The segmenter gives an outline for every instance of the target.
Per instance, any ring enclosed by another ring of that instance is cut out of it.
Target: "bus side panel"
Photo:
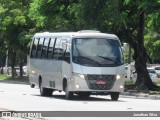
[[[29,73],[29,80],[30,84],[33,84],[39,87],[38,79],[38,75],[31,73]]]
[[[34,62],[36,62],[36,60],[34,59],[30,59],[29,72],[30,70],[29,75],[29,80],[31,84],[36,84],[34,85],[39,86],[39,75],[36,70],[34,66]]]
[[[68,63],[64,61],[62,65],[62,78],[61,87],[63,87],[63,78],[65,78],[69,81],[68,82],[71,80],[72,76],[72,69],[71,64]]]
[[[49,60],[37,59],[31,59],[30,62],[31,73],[32,72],[34,73],[30,74],[30,81],[36,83],[34,84],[39,85],[40,76],[43,84],[43,87],[50,88],[54,88],[54,86],[50,86],[50,82],[51,83],[50,81],[54,82],[52,81],[56,82],[55,81],[57,77],[57,68],[56,64],[53,64],[53,60]]]
[[[54,60],[52,64],[54,68],[53,68],[56,74],[54,79],[55,83],[55,89],[60,90],[62,90],[62,83],[61,85],[62,77],[62,61],[60,60]]]

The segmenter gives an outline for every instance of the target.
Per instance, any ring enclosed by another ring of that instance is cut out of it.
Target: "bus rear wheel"
[[[119,92],[112,92],[110,93],[112,101],[117,101],[119,97]]]
[[[30,87],[33,88],[35,87],[35,84],[30,84]]]
[[[48,88],[44,88],[42,84],[42,82],[40,82],[40,92],[41,96],[52,96],[53,90]]]

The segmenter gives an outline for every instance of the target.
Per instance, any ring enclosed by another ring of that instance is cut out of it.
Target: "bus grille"
[[[95,90],[110,90],[113,86],[116,79],[115,75],[87,75],[87,78],[86,78],[89,88]],[[103,81],[107,84],[98,84],[95,82],[99,80]]]

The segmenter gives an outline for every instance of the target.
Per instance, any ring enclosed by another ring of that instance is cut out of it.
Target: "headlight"
[[[73,73],[73,75],[79,77],[83,79],[85,79],[85,76],[82,74],[77,73]]]
[[[123,85],[120,85],[121,90],[123,87]]]
[[[118,75],[116,76],[116,80],[120,79],[121,77],[122,76]]]
[[[80,88],[79,84],[76,84],[75,86],[76,88]]]

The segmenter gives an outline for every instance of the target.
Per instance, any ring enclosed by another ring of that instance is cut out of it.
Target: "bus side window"
[[[36,51],[39,39],[38,38],[34,38],[31,51],[31,58],[35,58],[36,56]]]
[[[42,52],[42,58],[48,58],[48,53],[47,53],[50,41],[50,39],[48,38],[46,38],[43,45]]]
[[[60,39],[58,37],[56,40],[54,49],[53,54],[53,59],[58,59],[59,55],[60,43]]]
[[[44,38],[40,38],[37,49],[37,58],[41,58],[42,49],[44,40]]]
[[[55,38],[51,38],[50,41],[48,48],[48,59],[52,59],[53,51],[54,46],[55,42]]]
[[[63,51],[61,39],[57,39],[56,42],[54,49],[54,53],[53,57],[54,59],[63,60],[64,58],[63,54],[64,56],[64,51]]]
[[[64,60],[64,51],[62,46],[62,42],[61,40],[59,45],[58,52],[58,60]]]

